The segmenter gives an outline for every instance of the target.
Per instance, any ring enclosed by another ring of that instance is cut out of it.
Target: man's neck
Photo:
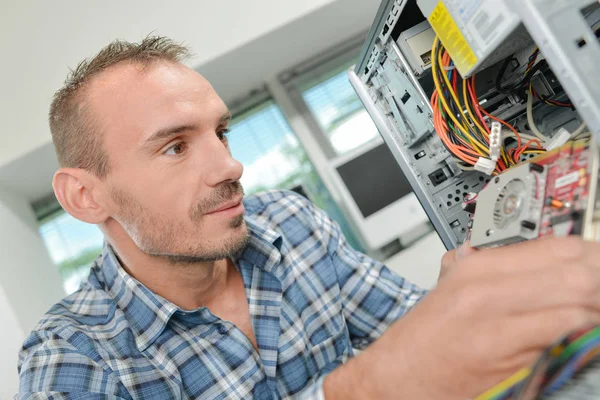
[[[126,233],[121,233],[106,235],[108,240],[125,271],[153,292],[161,296],[181,308],[187,310],[191,310],[208,305],[214,301],[227,290],[228,277],[235,268],[230,268],[231,260],[225,259],[211,262],[187,264],[174,264],[165,258],[151,256],[141,251]]]

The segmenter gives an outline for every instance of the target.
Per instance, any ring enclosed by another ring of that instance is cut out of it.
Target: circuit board
[[[590,163],[592,152],[587,141],[568,142],[561,147],[536,157],[495,177],[475,198],[466,198],[467,203],[476,201],[476,205],[470,238],[472,246],[479,248],[495,247],[546,236],[582,235],[589,203],[593,169]]]
[[[540,156],[533,162],[548,165],[548,171],[545,190],[545,199],[539,236],[564,236],[572,234],[581,235],[583,227],[583,215],[586,209],[589,195],[589,171],[588,171],[590,151],[584,142],[567,144],[561,149]]]

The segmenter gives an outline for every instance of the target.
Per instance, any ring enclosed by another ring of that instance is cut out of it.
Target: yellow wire
[[[434,56],[434,62],[432,62],[432,71],[434,82],[435,87],[441,101],[444,109],[459,130],[464,134],[467,129],[460,123],[458,121],[448,106],[448,105],[441,89],[441,85],[439,79],[437,75],[437,62]],[[435,54],[439,45],[439,38],[436,37],[434,43],[434,47],[432,51],[434,55]]]
[[[511,164],[516,165],[513,160],[509,157],[508,158],[507,152],[506,152],[504,147],[502,147],[501,150],[501,155],[504,162],[507,168],[509,168]]]
[[[466,131],[467,136],[472,137],[472,143],[481,150],[481,152],[477,151],[483,156],[484,156],[489,152],[488,148],[480,143],[474,138],[472,136],[468,130],[467,126],[471,125],[469,121],[461,111],[461,117],[467,125],[463,125]],[[459,105],[461,104],[456,93],[453,88],[448,78],[447,74],[442,74],[444,81],[446,85],[446,88],[451,95],[456,104]],[[438,62],[441,66],[443,64],[442,53],[440,53],[438,57]]]
[[[473,111],[469,105],[467,90],[467,81],[463,80],[462,84],[463,90],[463,96],[464,106],[466,110],[468,120],[478,128],[480,132],[483,136],[489,143],[489,136],[486,130],[479,122],[478,118],[474,115]],[[502,150],[502,158],[505,164],[508,166],[508,161],[503,148]],[[489,154],[489,147],[486,152]]]
[[[479,122],[479,120],[476,115],[474,115],[473,111],[469,105],[467,90],[467,80],[463,80],[462,85],[462,92],[465,109],[467,110],[467,116],[472,122],[479,130],[482,134],[484,138],[486,138],[489,142],[489,136],[486,130]],[[510,164],[510,159],[508,156],[503,146],[501,149],[501,155],[504,162],[507,167],[507,169]]]
[[[460,103],[458,99],[458,97],[454,91],[446,73],[441,73],[442,76],[446,85],[446,89],[448,90],[456,104],[459,105]],[[441,51],[438,57],[438,62],[441,67],[443,64],[442,54]],[[461,117],[466,123],[466,118],[465,118],[464,114],[461,113]],[[462,125],[465,129],[466,130],[467,130],[466,125]]]
[[[462,85],[462,92],[464,104],[467,114],[468,119],[476,126],[485,138],[489,141],[489,136],[485,128],[479,123],[479,119],[474,115],[473,111],[469,105],[467,90],[467,80],[463,80]],[[503,146],[501,149],[501,155],[502,159],[507,167],[508,168],[512,162],[513,166],[515,163],[508,156]],[[451,93],[453,92],[452,88],[448,89]]]
[[[463,80],[462,84],[463,88],[463,99],[465,104],[465,108],[467,112],[467,115],[479,130],[485,138],[489,140],[489,136],[487,132],[483,126],[478,122],[478,118],[474,115],[469,105],[468,97],[467,92],[467,81]]]
[[[490,389],[477,397],[473,400],[492,400],[512,387],[517,383],[521,382],[531,374],[531,368],[523,368],[516,373],[499,384]]]
[[[436,62],[435,55],[432,64],[432,72],[434,80],[434,84],[440,100],[446,113],[452,120],[456,126],[457,130],[458,128],[474,147],[473,149],[480,155],[485,157],[485,153],[483,153],[477,149],[477,142],[474,142],[466,127],[458,121],[449,107],[444,96],[439,79],[437,75],[437,62],[442,64],[441,59],[441,53]],[[439,38],[436,37],[432,51],[433,55],[437,52],[437,48],[439,45]],[[447,81],[447,77],[443,73],[442,75]],[[483,148],[484,152],[487,149]]]
[[[464,128],[463,132],[467,138],[474,148],[475,151],[483,157],[489,156],[489,149],[485,146],[484,146],[474,138],[472,136],[467,127],[470,123],[463,113],[461,111],[461,117],[468,125],[460,125]],[[451,95],[457,105],[461,105],[457,95],[452,86],[446,74],[440,74],[442,75],[446,85],[446,88]],[[446,103],[445,105],[447,113],[452,117],[455,122],[459,122],[454,118],[454,115]],[[438,54],[438,62],[440,66],[443,64],[442,53]],[[443,91],[438,88],[438,92],[443,99],[444,104],[446,99],[443,96]]]

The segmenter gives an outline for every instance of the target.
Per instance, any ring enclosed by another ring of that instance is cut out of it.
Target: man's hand
[[[462,245],[458,248],[450,251],[445,254],[442,260],[438,281],[442,279],[447,276],[451,269],[456,265],[458,265],[460,259],[464,258],[475,253],[477,250],[471,247],[468,241]]]
[[[591,325],[600,324],[600,244],[588,243],[576,237],[538,240],[500,248],[477,251],[451,252],[444,257],[444,274],[437,287],[407,315],[396,323],[376,342],[367,350],[332,373],[325,381],[326,399],[349,398],[399,399],[466,399],[475,397],[525,366],[530,366],[547,346],[573,330]]]

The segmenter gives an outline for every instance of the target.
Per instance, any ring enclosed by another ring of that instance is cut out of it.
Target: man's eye
[[[222,141],[226,139],[226,135],[231,131],[229,129],[225,129],[218,132],[217,133],[217,137]]]
[[[181,154],[185,150],[185,146],[183,142],[179,142],[169,147],[164,153],[166,155],[177,155]]]

